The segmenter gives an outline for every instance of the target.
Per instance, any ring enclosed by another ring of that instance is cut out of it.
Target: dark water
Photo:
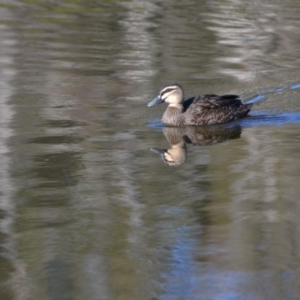
[[[0,2],[0,188],[0,300],[67,299],[105,300],[256,299],[300,299],[300,184],[300,34],[300,1],[237,1],[153,1],[9,0]],[[161,126],[160,118],[165,107],[146,108],[146,104],[154,98],[162,85],[175,80],[185,87],[187,97],[200,93],[236,93],[256,104],[250,117],[230,125],[170,132]],[[171,149],[175,153],[174,166],[167,165],[153,149]]]

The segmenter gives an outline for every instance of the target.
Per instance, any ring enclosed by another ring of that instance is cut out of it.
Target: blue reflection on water
[[[197,247],[194,243],[197,243],[190,238],[190,227],[186,226],[178,227],[175,234],[175,238],[176,242],[173,246],[170,252],[170,263],[164,275],[162,276],[165,283],[163,284],[164,289],[163,298],[172,299],[193,299],[193,292],[198,281],[196,279],[193,275],[194,269],[196,267],[194,258],[193,253]]]
[[[299,123],[300,123],[300,112],[293,112],[274,114],[270,114],[266,113],[259,111],[261,112],[254,112],[248,117],[235,122],[239,124],[243,127],[252,127],[264,125],[267,126],[278,126],[286,124]]]
[[[224,126],[234,126],[239,125],[243,127],[267,126],[278,126],[286,124],[300,123],[300,112],[291,112],[275,114],[271,114],[267,112],[260,111],[258,112],[251,112],[251,115],[243,119],[238,120],[230,123],[224,124]],[[150,128],[157,129],[162,129],[164,126],[159,119],[159,123],[152,123],[148,125]]]
[[[275,88],[275,92],[281,92],[285,90],[287,88],[285,87],[281,87],[276,89]]]
[[[248,103],[248,104],[252,103],[256,103],[265,99],[267,97],[263,95],[259,95],[257,96],[256,96],[246,103]]]
[[[159,119],[158,123],[156,120],[150,120],[152,121],[148,120],[152,123],[148,125],[148,127],[156,129],[163,129],[161,128],[165,127],[163,123],[162,123],[160,119]]]
[[[236,300],[241,299],[260,299],[258,292],[252,289],[251,283],[255,282],[259,283],[256,272],[242,271],[220,270],[209,258],[205,261],[196,261],[197,254],[201,254],[201,245],[191,232],[191,227],[187,226],[182,226],[177,228],[174,234],[175,242],[170,251],[166,271],[162,276],[163,284],[163,292],[159,299],[183,299],[187,300],[204,299]],[[210,253],[213,257],[217,255],[216,249],[211,249]],[[202,270],[201,275],[198,272]],[[249,289],[247,287],[249,283]]]
[[[290,88],[291,90],[295,89],[299,89],[300,87],[300,83],[299,83],[292,85]]]

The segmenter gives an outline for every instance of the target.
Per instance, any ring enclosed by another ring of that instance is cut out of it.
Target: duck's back
[[[252,105],[250,104],[243,104],[240,99],[238,95],[224,95],[220,96],[213,94],[209,94],[200,96],[188,99],[183,103],[185,114],[184,112],[186,125],[205,125],[225,123],[244,117],[248,114],[251,109]]]

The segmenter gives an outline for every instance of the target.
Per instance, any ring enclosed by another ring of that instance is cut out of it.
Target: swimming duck
[[[251,110],[252,104],[243,104],[238,95],[229,94],[220,96],[213,94],[208,94],[194,97],[184,100],[184,93],[183,89],[180,85],[175,83],[164,87],[156,98],[147,105],[150,107],[165,102],[169,104],[162,118],[162,122],[166,125],[173,126],[206,125],[225,123],[245,117],[249,112]]]

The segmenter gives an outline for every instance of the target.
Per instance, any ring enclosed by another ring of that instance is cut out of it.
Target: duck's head
[[[176,106],[181,104],[184,100],[184,95],[183,88],[178,84],[174,84],[166,86],[162,89],[157,97],[149,103],[148,102],[148,107],[149,107],[165,102],[171,105],[172,105]]]

